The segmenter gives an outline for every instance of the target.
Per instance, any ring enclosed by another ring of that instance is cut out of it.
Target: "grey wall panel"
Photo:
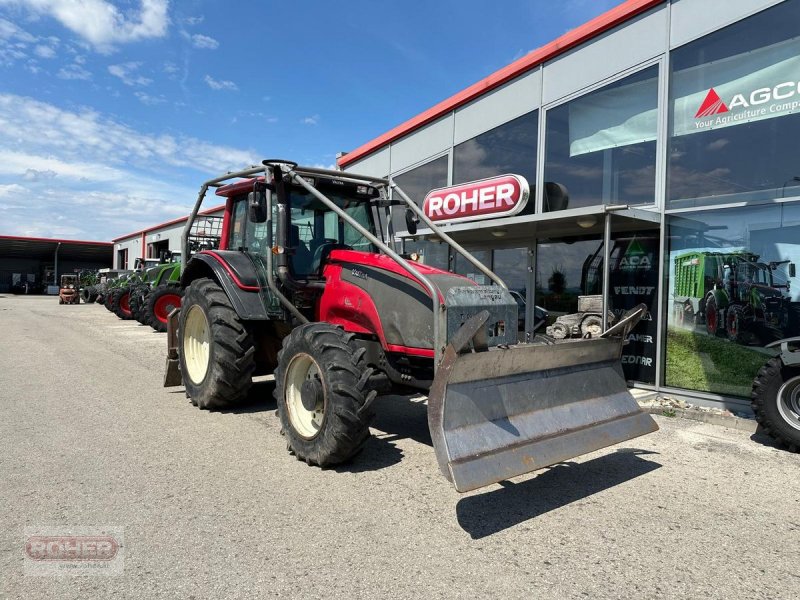
[[[347,166],[345,170],[358,174],[369,175],[375,177],[386,177],[390,172],[390,149],[388,146],[370,155],[365,158]]]
[[[548,104],[666,52],[668,30],[668,5],[664,4],[547,63],[543,70],[543,104]]]
[[[670,21],[670,47],[675,47],[695,39],[773,5],[778,4],[784,0],[673,0]]]
[[[525,114],[539,107],[541,102],[542,80],[542,70],[538,68],[482,96],[476,100],[456,110],[454,118],[454,144],[458,144]]]
[[[392,174],[411,166],[450,148],[453,140],[453,114],[451,113],[436,121],[393,143],[391,147],[391,168]]]

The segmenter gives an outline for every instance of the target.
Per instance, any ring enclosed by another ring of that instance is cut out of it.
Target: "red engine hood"
[[[388,256],[383,255],[352,250],[333,250],[330,254],[330,259],[334,261],[359,264],[382,269],[401,275],[412,278],[409,273]],[[409,261],[414,268],[422,275],[444,275],[454,277],[458,277],[464,280],[464,285],[478,285],[473,281],[465,277],[423,264]]]

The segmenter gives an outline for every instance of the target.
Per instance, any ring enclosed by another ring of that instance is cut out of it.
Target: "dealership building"
[[[527,327],[531,326],[533,305],[544,307],[553,315],[576,312],[580,295],[603,294],[615,315],[642,302],[648,305],[648,318],[636,329],[622,359],[626,375],[636,386],[692,397],[699,403],[722,403],[735,410],[747,410],[752,377],[769,356],[762,346],[780,337],[799,335],[800,284],[794,268],[800,260],[800,166],[797,150],[800,128],[800,0],[629,0],[339,158],[339,166],[347,171],[391,178],[414,198],[424,198],[430,190],[508,173],[522,175],[531,187],[528,203],[517,215],[444,225],[446,232],[478,256],[527,299]],[[408,237],[403,219],[394,224],[407,252],[416,251],[424,261],[484,281],[467,262],[418,232],[415,238]]]
[[[507,174],[522,176],[530,189],[527,201],[506,215],[452,222],[442,226],[453,238],[494,269],[521,300],[528,332],[534,328],[534,305],[549,311],[550,319],[578,311],[580,297],[601,296],[615,317],[643,302],[649,310],[624,350],[623,367],[631,385],[748,412],[751,380],[772,352],[762,347],[778,338],[800,335],[800,283],[794,266],[800,261],[800,161],[796,152],[800,131],[800,0],[630,0],[529,54],[338,159],[341,170],[390,178],[420,203],[432,190]],[[115,267],[130,268],[136,256],[158,257],[161,249],[179,250],[183,218],[114,240]],[[485,282],[482,275],[422,228],[411,236],[401,213],[397,215],[392,235],[422,261]],[[223,214],[220,206],[207,214]]]

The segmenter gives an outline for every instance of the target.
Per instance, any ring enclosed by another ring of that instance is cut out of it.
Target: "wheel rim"
[[[733,337],[737,336],[738,330],[738,316],[736,312],[732,312],[728,318],[728,328],[729,334]]]
[[[284,398],[291,425],[300,436],[306,439],[312,439],[318,435],[324,422],[326,406],[324,388],[321,383],[319,366],[309,354],[299,353],[289,363],[285,377]],[[318,385],[320,390],[314,402],[309,402],[309,388],[313,388],[314,385]],[[306,396],[306,402],[303,401],[304,391]],[[313,408],[309,407],[313,404]]]
[[[189,378],[196,384],[200,384],[205,378],[208,367],[210,351],[210,332],[208,322],[205,314],[201,308],[195,305],[189,308],[184,324],[183,341],[183,353],[184,363],[187,369]]]
[[[166,324],[170,313],[175,308],[179,308],[181,305],[181,297],[176,294],[166,294],[156,300],[154,308],[154,313],[157,319],[162,323]]]
[[[779,388],[777,396],[778,398],[777,407],[781,416],[787,424],[800,432],[800,377],[794,377],[786,382]]]
[[[132,315],[130,307],[130,296],[129,292],[125,292],[127,293],[122,294],[120,298],[119,305],[121,310],[127,317]]]

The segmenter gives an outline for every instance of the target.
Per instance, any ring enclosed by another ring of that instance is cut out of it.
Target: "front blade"
[[[521,345],[508,348],[498,347],[490,351],[459,355],[449,346],[438,371],[429,398],[429,425],[440,469],[461,493],[552,465],[657,430],[656,422],[641,410],[628,390],[619,362],[622,338],[571,340],[552,345]]]

